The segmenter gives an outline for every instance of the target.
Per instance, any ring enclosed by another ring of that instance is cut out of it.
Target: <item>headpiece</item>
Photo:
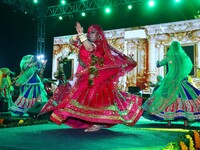
[[[20,63],[20,69],[23,70],[24,65],[31,62],[31,61],[34,56],[32,55],[27,55],[23,57]]]

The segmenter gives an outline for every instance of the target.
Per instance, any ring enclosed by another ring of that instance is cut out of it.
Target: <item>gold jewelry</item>
[[[78,41],[78,35],[73,35],[72,39],[74,42]]]
[[[85,34],[81,34],[80,36],[79,34],[79,38],[82,43],[87,40],[87,38]]]

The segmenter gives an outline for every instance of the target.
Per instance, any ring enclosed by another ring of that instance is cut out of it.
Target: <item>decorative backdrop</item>
[[[165,73],[164,67],[156,68],[156,60],[162,60],[171,42],[176,39],[180,42],[183,48],[192,45],[193,49],[191,49],[191,56],[190,56],[194,63],[194,73],[191,75],[194,82],[200,89],[200,72],[198,68],[200,68],[200,19],[191,20],[161,24],[160,24],[129,28],[120,29],[105,31],[105,34],[110,44],[117,49],[127,55],[133,55],[133,57],[138,63],[136,68],[135,68],[125,76],[120,79],[118,85],[120,89],[124,91],[128,91],[128,87],[139,87],[144,92],[151,92],[151,87],[149,87],[149,82],[156,83],[156,76],[160,75],[164,77]],[[61,56],[65,56],[69,59],[73,59],[74,61],[73,69],[75,74],[78,62],[77,59],[78,49],[68,43],[72,35],[68,35],[66,36],[60,36],[54,38],[53,55],[52,74],[52,78],[54,78],[54,73],[57,68],[56,62],[57,58]],[[190,53],[190,51],[187,50],[187,53]]]

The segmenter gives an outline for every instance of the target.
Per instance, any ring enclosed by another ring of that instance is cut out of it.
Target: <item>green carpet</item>
[[[183,129],[183,122],[174,122],[171,127],[167,127],[165,123],[159,122],[149,121],[143,118],[141,118],[134,127],[129,127],[122,125],[117,125],[107,129],[103,129],[99,131],[91,133],[85,133],[83,129],[73,129],[65,125],[57,125],[53,123],[44,124],[36,125],[22,126],[10,128],[0,128],[0,139],[1,143],[0,145],[0,149],[5,150],[160,150],[168,144],[168,143],[177,139],[179,135],[185,134],[189,130]],[[191,125],[191,129],[200,129],[200,123],[195,123]]]

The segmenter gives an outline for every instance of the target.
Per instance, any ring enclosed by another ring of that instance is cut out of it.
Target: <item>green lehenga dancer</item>
[[[18,76],[15,82],[15,85],[20,87],[20,92],[19,96],[12,106],[8,109],[11,111],[21,116],[22,115],[28,111],[36,102],[43,102],[47,101],[47,94],[45,90],[44,86],[41,80],[40,75],[42,75],[45,68],[46,62],[42,64],[42,67],[38,67],[38,62],[35,62],[34,60],[34,56],[32,55],[27,55],[23,57],[20,63],[20,67],[21,71],[20,75]]]
[[[12,80],[11,75],[15,76],[14,75],[16,74],[9,69],[10,68],[0,68],[0,97],[1,101],[3,98],[3,101],[8,103],[8,107],[9,107],[13,104],[12,95],[14,91],[14,88],[12,84]]]
[[[160,66],[168,65],[168,71],[161,84],[158,88],[143,105],[145,112],[143,116],[149,119],[154,120],[159,120],[168,121],[168,125],[171,125],[171,121],[178,120],[184,120],[184,125],[187,126],[189,121],[200,121],[200,91],[188,82],[187,77],[190,73],[192,69],[193,65],[190,59],[183,49],[178,41],[173,41],[170,46],[170,48],[165,57],[161,62],[157,62],[157,67],[162,67]]]

